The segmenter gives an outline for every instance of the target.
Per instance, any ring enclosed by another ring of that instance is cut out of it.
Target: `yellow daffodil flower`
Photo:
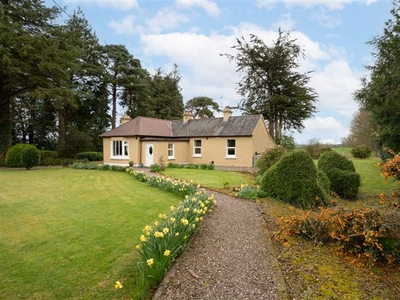
[[[154,263],[154,259],[152,258],[151,258],[146,261],[148,266],[151,267],[152,267],[153,263]]]

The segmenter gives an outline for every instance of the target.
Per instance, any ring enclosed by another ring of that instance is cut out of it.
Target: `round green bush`
[[[322,154],[318,161],[318,168],[326,174],[330,182],[330,186],[331,190],[341,197],[347,199],[356,199],[358,192],[361,182],[359,174],[355,172],[355,168],[353,162],[347,158],[340,154],[334,151],[330,151]]]
[[[276,147],[271,149],[267,149],[258,159],[256,162],[256,166],[258,169],[258,174],[260,175],[264,174],[267,170],[281,158],[287,151],[283,146],[278,146]]]
[[[332,191],[333,191],[343,198],[352,200],[357,198],[358,191],[361,183],[360,175],[355,172],[345,170],[341,170],[337,168],[332,168],[327,175],[330,181]]]
[[[7,151],[5,159],[5,162],[8,167],[23,167],[22,160],[21,161],[22,153],[23,151],[28,148],[37,148],[33,145],[31,144],[27,144],[21,143],[13,146]]]
[[[355,168],[353,162],[344,156],[335,151],[327,151],[322,154],[319,158],[318,163],[318,168],[320,169],[328,175],[328,179],[330,177],[328,173],[330,169],[337,168],[343,170],[345,170],[355,172]]]
[[[318,175],[317,169],[310,155],[303,150],[286,153],[278,162],[269,168],[262,178],[260,188],[267,196],[276,198],[287,202],[297,207],[304,208],[310,208],[319,205],[323,205],[327,204],[329,200],[329,196],[324,187],[328,181],[322,175]]]
[[[352,154],[354,158],[365,159],[370,157],[371,155],[371,148],[367,146],[357,146],[353,148],[352,147],[351,154]]]
[[[40,161],[40,154],[39,150],[35,147],[33,148],[28,148],[22,151],[21,157],[22,165],[28,170],[32,168],[33,167],[38,165]]]

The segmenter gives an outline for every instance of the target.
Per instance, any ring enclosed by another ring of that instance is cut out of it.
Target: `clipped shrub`
[[[103,159],[103,154],[102,152],[98,152],[90,151],[88,152],[81,152],[77,154],[76,154],[75,158],[79,160],[87,159],[89,161],[102,161]]]
[[[8,167],[23,167],[22,160],[21,161],[23,151],[28,148],[37,148],[33,145],[31,144],[27,144],[21,143],[13,146],[7,151],[5,159],[5,162]]]
[[[329,197],[327,192],[324,188],[323,179],[319,178],[316,166],[308,153],[303,150],[291,152],[286,154],[264,174],[261,180],[261,184],[260,189],[265,192],[266,196],[273,197],[287,202],[294,206],[301,208],[310,208],[319,205],[324,205],[328,203]]]
[[[353,162],[347,158],[340,154],[334,151],[329,151],[322,154],[318,161],[318,168],[326,174],[330,182],[330,186],[331,190],[341,197],[347,199],[353,199],[357,198],[358,191],[361,183],[360,175],[355,172],[355,168]]]
[[[328,176],[329,177],[328,173],[331,169],[336,168],[343,170],[345,170],[355,172],[355,168],[353,162],[344,156],[335,151],[329,151],[322,154],[318,161],[318,168],[325,172]]]
[[[39,150],[41,161],[48,159],[57,159],[58,157],[58,153],[57,151],[43,150]]]
[[[256,166],[258,169],[258,174],[260,175],[264,174],[267,170],[281,158],[283,154],[284,154],[288,151],[282,146],[278,146],[276,147],[271,149],[267,149],[258,159],[256,162]]]
[[[47,158],[43,159],[41,156],[40,165],[43,166],[58,166],[62,165],[62,159],[58,158]]]
[[[40,155],[39,150],[35,147],[29,147],[22,151],[21,157],[22,165],[28,170],[32,168],[33,167],[38,165],[40,161]]]
[[[319,155],[318,157],[322,155],[324,153],[329,151],[333,151],[332,150],[330,146],[322,146],[319,150]]]
[[[370,147],[366,146],[357,146],[353,148],[352,147],[351,154],[352,154],[354,158],[365,159],[369,158],[371,156],[371,152],[372,152]]]
[[[331,189],[341,197],[347,199],[356,199],[361,182],[360,175],[355,172],[345,170],[341,170],[337,168],[333,168],[328,174],[330,182]]]

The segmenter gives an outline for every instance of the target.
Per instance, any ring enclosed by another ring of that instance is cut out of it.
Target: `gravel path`
[[[284,283],[270,240],[259,205],[248,200],[237,199],[220,193],[213,192],[218,204],[203,222],[199,231],[169,271],[157,290],[153,300],[168,299],[261,299],[288,299]]]

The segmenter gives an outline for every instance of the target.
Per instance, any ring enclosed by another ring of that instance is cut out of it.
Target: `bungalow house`
[[[138,117],[131,119],[127,116],[122,117],[120,126],[100,135],[103,140],[103,155],[105,164],[118,165],[128,165],[129,161],[133,161],[135,165],[149,166],[160,162],[161,158],[166,163],[170,162],[188,164],[206,164],[213,163],[218,166],[252,167],[254,163],[254,155],[264,152],[268,148],[275,147],[275,143],[267,131],[262,115],[232,116],[231,108],[225,107],[222,118],[209,118],[193,119],[190,112],[185,112],[182,120],[164,120],[145,117]]]

